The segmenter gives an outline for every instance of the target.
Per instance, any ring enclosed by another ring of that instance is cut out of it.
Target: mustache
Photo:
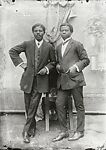
[[[36,37],[41,37],[41,35],[37,34]]]
[[[42,36],[38,33],[36,35]]]

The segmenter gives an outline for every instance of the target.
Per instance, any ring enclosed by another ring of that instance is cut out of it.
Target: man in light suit
[[[83,86],[87,85],[86,84],[84,78],[83,72],[82,71],[85,67],[89,65],[90,61],[87,55],[87,53],[83,46],[80,42],[73,40],[71,36],[73,32],[73,26],[67,23],[65,23],[60,25],[60,34],[63,40],[63,44],[61,44],[56,48],[57,56],[57,65],[56,67],[59,74],[58,77],[57,82],[57,86],[58,90],[56,104],[59,122],[60,124],[61,132],[57,137],[53,139],[53,142],[59,141],[65,138],[69,136],[69,138],[68,140],[77,140],[82,137],[84,136],[84,131],[85,115],[85,111],[83,101]],[[77,113],[77,127],[76,131],[73,135],[71,134],[69,135],[67,127],[66,114],[65,106],[68,98],[72,93],[72,97],[73,96],[76,109]]]
[[[30,137],[35,135],[36,127],[36,122],[35,117],[37,110],[38,106],[42,93],[45,93],[49,91],[49,74],[51,70],[55,67],[56,58],[55,57],[55,51],[51,44],[47,43],[43,38],[43,37],[45,33],[45,27],[41,24],[34,24],[36,25],[32,26],[32,31],[34,36],[34,40],[28,41],[23,42],[23,43],[12,48],[9,51],[10,56],[15,66],[19,66],[23,68],[24,70],[20,83],[21,89],[22,90],[24,91],[24,96],[26,113],[27,117],[25,125],[23,131],[23,138],[25,143],[29,143],[30,141]],[[20,55],[23,51],[26,55],[27,63],[24,63]]]

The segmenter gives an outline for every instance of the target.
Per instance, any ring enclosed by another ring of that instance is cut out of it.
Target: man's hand
[[[75,66],[71,66],[73,67],[70,67],[66,73],[70,72],[71,73],[76,73],[77,69]]]
[[[77,70],[75,66],[73,66],[69,68],[70,72],[71,73],[75,73]]]
[[[20,66],[25,70],[27,67],[27,63],[25,63],[23,62]]]
[[[40,70],[37,74],[41,75],[45,75],[47,72],[46,68],[44,68]]]
[[[57,63],[56,68],[58,73],[60,73],[60,65],[58,64]]]

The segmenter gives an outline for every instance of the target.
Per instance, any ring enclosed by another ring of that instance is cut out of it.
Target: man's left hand
[[[73,66],[71,67],[70,67],[66,73],[70,72],[71,73],[75,73],[77,70],[78,69],[74,66]]]
[[[45,75],[47,72],[46,68],[44,68],[40,70],[37,74],[41,75]]]

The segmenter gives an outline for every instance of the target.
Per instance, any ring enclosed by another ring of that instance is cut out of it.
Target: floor
[[[50,123],[50,131],[46,132],[45,129],[45,124],[44,120],[42,121],[38,121],[37,123],[37,127],[36,136],[32,139],[31,140],[30,144],[27,144],[23,143],[22,135],[22,131],[25,121],[25,116],[20,114],[13,115],[9,115],[5,114],[6,115],[1,115],[0,122],[0,150],[4,150],[10,149],[8,150],[15,149],[21,149],[30,150],[94,150],[106,150],[106,146],[105,148],[106,142],[106,115],[86,115],[85,132],[85,136],[79,140],[77,141],[71,141],[71,142],[66,139],[64,139],[61,141],[53,143],[52,140],[54,137],[58,135],[59,131],[59,125],[57,120],[55,121],[51,120]],[[74,123],[76,124],[76,115],[74,115]],[[75,129],[76,127],[76,125],[74,125]]]

